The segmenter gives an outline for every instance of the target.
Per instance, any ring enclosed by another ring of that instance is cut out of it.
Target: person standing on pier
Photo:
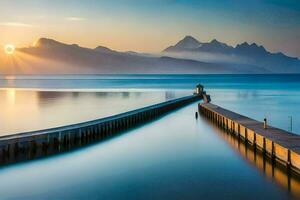
[[[264,129],[267,129],[267,120],[268,119],[264,118]]]

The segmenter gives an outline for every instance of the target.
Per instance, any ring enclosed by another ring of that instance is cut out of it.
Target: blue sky
[[[78,43],[83,46],[92,47],[103,45],[119,50],[131,50],[147,52],[158,52],[167,46],[177,41],[186,35],[192,35],[201,41],[209,41],[215,38],[232,45],[246,41],[262,44],[272,51],[282,51],[288,55],[300,57],[300,1],[296,0],[281,1],[277,0],[253,0],[249,1],[233,0],[220,0],[216,1],[210,0],[114,0],[107,1],[101,0],[87,0],[83,1],[75,0],[70,1],[56,0],[0,0],[0,44],[13,43],[19,46],[29,45],[39,37],[48,37],[70,43]]]

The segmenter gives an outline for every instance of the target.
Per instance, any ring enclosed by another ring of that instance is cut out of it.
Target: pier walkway
[[[86,122],[54,128],[29,132],[10,135],[0,137],[0,163],[10,163],[21,160],[26,160],[36,158],[70,149],[75,146],[80,146],[115,135],[120,132],[158,118],[171,111],[184,106],[188,104],[202,99],[202,93],[196,93],[192,95],[172,100],[135,110],[108,117]]]
[[[199,106],[199,112],[215,123],[220,127],[224,129],[251,144],[257,149],[262,151],[272,159],[278,161],[299,174],[300,174],[300,136],[271,126],[264,127],[264,123],[255,120],[231,111],[210,103],[200,103]]]

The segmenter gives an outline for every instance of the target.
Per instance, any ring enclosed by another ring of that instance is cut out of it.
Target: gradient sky
[[[79,45],[93,48],[100,44],[121,51],[132,50],[142,52],[159,52],[166,47],[173,44],[186,35],[191,35],[204,42],[209,41],[215,38],[232,45],[246,41],[260,43],[273,52],[281,51],[291,56],[300,57],[300,0],[253,0],[249,1],[233,0],[127,0],[44,0],[0,0],[0,45],[12,43],[18,46],[28,46],[41,37],[46,37],[69,43],[78,43]]]

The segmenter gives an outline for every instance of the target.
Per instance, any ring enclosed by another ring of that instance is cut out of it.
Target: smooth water
[[[0,90],[0,103],[1,107],[0,118],[0,136],[23,132],[43,129],[61,126],[83,122],[105,117],[117,114],[138,108],[143,107],[191,94],[191,91],[178,91],[152,90],[147,92],[143,91],[132,91],[123,89],[122,91],[112,91],[98,90],[93,92],[84,90],[74,91],[63,91],[61,90],[55,91],[24,90],[9,88]]]
[[[234,138],[230,138],[204,118],[195,119],[194,115],[198,105],[195,103],[182,109],[175,111],[159,120],[147,124],[106,141],[71,152],[38,160],[0,167],[0,189],[1,199],[169,199],[284,199],[291,198],[291,194],[299,196],[300,181],[285,174],[282,170],[266,161],[263,157],[250,150]],[[2,80],[3,93],[1,102],[9,102],[8,91],[14,88],[32,88],[25,90],[14,90],[23,94],[24,98],[15,98],[15,102],[25,108],[34,105],[37,111],[29,111],[26,115],[12,104],[11,108],[20,113],[11,118],[10,131],[14,123],[18,124],[18,131],[25,127],[29,129],[44,127],[44,123],[50,127],[58,123],[69,123],[107,115],[115,112],[128,110],[183,95],[190,94],[196,83],[203,83],[212,97],[214,103],[260,120],[266,115],[272,125],[288,129],[288,116],[293,116],[293,131],[300,133],[299,118],[300,81],[298,75],[249,76],[245,75],[158,76],[125,76],[121,78],[109,76],[102,77],[94,76],[92,80],[85,76],[67,80],[60,76],[49,78],[18,77]],[[21,114],[28,119],[28,124],[23,126],[16,122]],[[47,99],[31,101],[33,99],[38,99],[43,90]],[[62,92],[48,98],[49,90]],[[43,120],[43,124],[39,120],[38,112]],[[103,94],[98,96],[94,89]]]
[[[300,91],[300,74],[283,75],[64,75],[32,76],[28,75],[10,76],[0,76],[0,103],[2,112],[0,112],[0,135],[17,132],[45,128],[84,121],[118,113],[169,99],[191,94],[197,83],[202,83],[212,98],[212,102],[239,113],[261,121],[266,117],[270,124],[279,128],[300,134]]]
[[[209,90],[213,100],[212,102],[223,107],[233,111],[257,120],[261,121],[265,118],[267,118],[269,124],[282,129],[299,134],[300,134],[300,86],[298,90],[293,90],[285,89],[284,88],[274,90],[262,89],[241,89],[237,88],[233,89],[213,89]]]
[[[259,197],[261,199],[284,199],[289,197],[287,192],[282,188],[263,176],[227,144],[204,119],[195,120],[194,113],[198,105],[194,104],[177,111],[159,120],[141,127],[110,140],[69,153],[44,159],[7,167],[0,169],[0,193],[2,199],[103,199],[231,199],[251,199]]]

